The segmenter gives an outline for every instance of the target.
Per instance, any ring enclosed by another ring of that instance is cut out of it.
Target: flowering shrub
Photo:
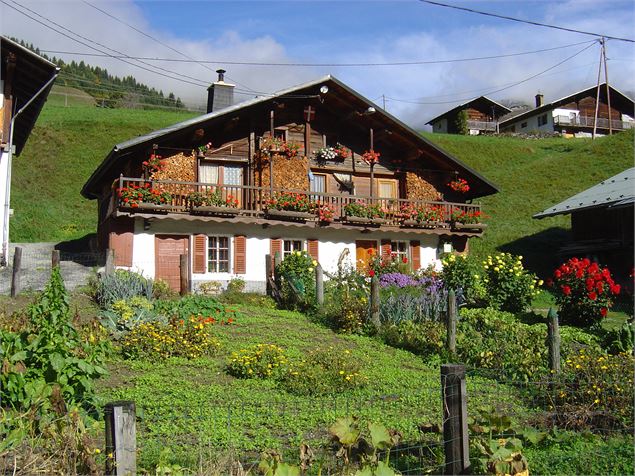
[[[441,320],[441,313],[446,310],[447,298],[447,294],[440,284],[429,287],[424,286],[399,289],[389,293],[382,293],[380,305],[380,319],[383,324],[396,324],[408,321],[416,322],[437,321]]]
[[[371,150],[367,151],[362,154],[362,160],[371,166],[379,162],[380,153],[375,151],[371,149]]]
[[[441,273],[441,277],[445,287],[448,291],[452,290],[462,295],[464,300],[471,304],[477,303],[482,297],[482,286],[476,263],[469,257],[465,255],[446,254],[442,259],[443,268]]]
[[[350,216],[373,219],[378,218],[385,218],[387,210],[379,204],[371,204],[361,200],[347,203],[343,208],[345,215]]]
[[[304,212],[313,213],[317,205],[312,201],[310,199],[308,195],[304,193],[286,192],[280,192],[274,194],[273,198],[269,199],[266,205],[268,209],[282,210]]]
[[[226,368],[228,373],[237,378],[254,378],[265,379],[278,376],[279,373],[285,369],[288,361],[284,349],[272,344],[258,344],[246,349],[242,349],[238,352],[233,352]]]
[[[615,417],[619,418],[620,424],[627,428],[632,428],[633,422],[633,406],[634,392],[633,367],[635,363],[632,354],[622,353],[615,355],[607,355],[593,350],[582,349],[571,355],[564,361],[562,379],[554,403],[562,408],[558,413],[567,413],[569,418],[576,415],[578,425],[585,424],[589,425],[600,424],[602,428],[612,424]],[[601,421],[584,421],[584,418],[595,418]]]
[[[442,206],[438,205],[427,205],[416,207],[411,204],[403,204],[400,209],[400,217],[404,220],[414,220],[419,223],[428,222],[444,222],[444,210]]]
[[[371,249],[369,253],[370,258],[368,263],[369,273],[369,277],[377,276],[380,277],[385,274],[396,273],[404,274],[409,274],[411,270],[408,259],[405,257],[398,258],[397,253],[392,253],[389,255],[383,255]]]
[[[337,394],[347,390],[362,386],[366,383],[366,379],[361,373],[361,361],[353,355],[349,349],[336,349],[332,347],[322,349],[318,348],[308,353],[304,359],[290,364],[287,370],[282,376],[280,382],[281,387],[287,392],[299,395],[314,395]]]
[[[536,276],[523,268],[522,256],[515,256],[508,253],[500,253],[494,256],[488,256],[483,263],[484,272],[483,281],[485,292],[485,299],[489,306],[501,310],[511,312],[520,312],[526,309],[531,302],[532,298],[539,294],[538,286],[543,284],[542,280],[538,280]]]
[[[385,323],[380,330],[380,336],[385,343],[391,346],[403,349],[422,356],[427,357],[441,354],[445,346],[447,331],[443,323],[436,321],[425,321],[403,320],[392,324]]]
[[[239,202],[236,198],[229,194],[226,195],[226,198],[223,198],[219,189],[214,192],[210,191],[204,192],[192,192],[187,197],[189,203],[193,206],[212,206],[223,207],[238,208]]]
[[[308,306],[314,301],[315,291],[315,268],[318,263],[304,251],[295,251],[287,256],[276,268],[277,284],[281,291],[282,297],[285,305],[291,308]]]
[[[157,172],[161,170],[168,162],[162,158],[162,156],[152,153],[147,161],[143,161],[142,165],[151,173]]]
[[[134,296],[128,299],[119,299],[112,303],[109,308],[101,313],[101,321],[105,328],[106,328],[115,335],[127,332],[131,330],[142,323],[149,322],[157,320],[157,316],[153,311],[153,305],[146,297],[140,296]]]
[[[288,158],[293,158],[298,155],[300,148],[299,144],[291,142],[287,142],[277,137],[264,137],[260,143],[260,155],[267,158],[277,154],[284,155]]]
[[[142,185],[131,185],[128,187],[117,188],[116,191],[122,205],[137,208],[142,203],[157,204],[157,205],[170,203],[171,199],[171,194],[167,192],[152,188],[150,183],[146,183]]]
[[[316,160],[320,161],[337,160],[344,160],[349,157],[350,151],[345,147],[338,143],[335,147],[331,146],[323,147],[315,151],[315,156]]]
[[[608,268],[600,268],[597,262],[592,262],[588,259],[571,258],[554,271],[553,279],[548,282],[553,288],[556,301],[560,309],[559,315],[562,322],[580,326],[588,326],[607,315],[608,311],[612,304],[612,297],[620,293],[620,285],[614,282]]]
[[[455,208],[451,210],[450,221],[465,224],[476,224],[480,223],[485,216],[481,211],[473,211],[469,212],[458,208]]]
[[[456,192],[461,193],[467,193],[470,189],[468,183],[465,179],[461,178],[457,178],[454,180],[450,181],[447,185],[450,189]]]
[[[146,322],[137,326],[124,336],[121,342],[121,350],[124,358],[137,359],[143,358],[152,359],[158,359],[172,357],[182,357],[190,359],[197,358],[202,356],[215,354],[221,346],[220,342],[211,331],[213,323],[209,318],[191,316],[187,319],[172,319],[166,324],[159,322]]]
[[[319,221],[323,222],[328,223],[332,222],[334,217],[335,211],[333,205],[326,203],[317,203],[315,208]]]
[[[358,333],[362,331],[367,319],[369,310],[368,306],[369,280],[363,275],[348,261],[340,260],[336,274],[325,272],[329,279],[325,283],[325,304],[318,311],[317,318],[336,331],[348,333]]]

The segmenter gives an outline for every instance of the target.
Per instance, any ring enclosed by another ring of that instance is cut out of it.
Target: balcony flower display
[[[485,215],[480,211],[467,212],[461,209],[455,208],[451,211],[450,221],[455,223],[464,224],[480,224]]]
[[[331,146],[323,147],[317,150],[314,155],[317,161],[323,161],[344,160],[350,156],[350,151],[345,147],[338,143],[335,147]]]
[[[379,162],[380,153],[375,151],[371,149],[371,150],[367,151],[362,154],[362,160],[371,166]]]
[[[207,206],[216,207],[220,207],[237,208],[239,204],[239,201],[228,193],[224,199],[219,189],[214,192],[210,191],[206,192],[194,192],[189,194],[187,198],[190,204],[195,207]]]
[[[458,193],[467,193],[470,189],[468,182],[465,179],[461,178],[456,178],[456,179],[449,182],[448,182],[447,186],[452,190]]]
[[[329,223],[333,221],[334,216],[335,212],[334,208],[331,204],[323,203],[317,203],[315,210],[318,218],[320,222]]]
[[[151,173],[157,172],[161,170],[165,166],[167,162],[159,154],[152,153],[147,161],[143,161],[142,165]]]
[[[278,192],[280,193],[275,193],[273,198],[267,201],[266,206],[268,210],[276,210],[312,213],[315,211],[316,206],[315,202],[312,202],[307,194],[291,192]]]
[[[202,155],[213,148],[212,143],[213,142],[209,142],[206,144],[202,145],[197,148],[199,155]]]
[[[372,204],[359,200],[357,201],[348,203],[343,207],[344,212],[347,217],[355,217],[373,219],[382,219],[386,217],[387,210],[379,204]]]
[[[442,206],[438,205],[428,205],[417,207],[411,204],[405,204],[401,206],[400,213],[401,218],[405,221],[411,220],[420,224],[423,223],[444,222],[444,210]]]
[[[170,203],[172,197],[170,193],[152,188],[150,183],[146,183],[142,185],[131,185],[127,187],[118,188],[116,191],[122,206],[133,208],[139,208],[139,206],[143,204],[164,205]]]
[[[260,143],[260,153],[262,157],[270,158],[274,155],[283,155],[290,159],[295,157],[298,155],[300,148],[299,144],[292,142],[288,142],[276,137],[264,137]]]

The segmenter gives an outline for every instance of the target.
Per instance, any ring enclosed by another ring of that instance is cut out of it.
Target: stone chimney
[[[225,70],[220,69],[216,71],[218,74],[218,80],[210,85],[208,92],[207,113],[215,112],[222,109],[232,106],[234,101],[234,91],[235,85],[224,82],[224,76]]]
[[[541,107],[544,103],[544,95],[540,93],[535,96],[535,107],[537,108]]]

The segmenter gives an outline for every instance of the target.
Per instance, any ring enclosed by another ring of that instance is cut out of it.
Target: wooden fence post
[[[58,250],[52,250],[52,269],[60,265],[60,251]]]
[[[318,263],[315,268],[316,282],[316,300],[319,307],[323,306],[324,302],[324,291],[323,274],[323,270],[320,264]]]
[[[370,290],[370,317],[371,323],[376,327],[374,328],[379,329],[381,325],[380,316],[380,303],[379,282],[376,275],[371,277]]]
[[[115,256],[115,250],[113,249],[108,249],[106,253],[105,274],[106,276],[113,274],[114,270]]]
[[[443,433],[445,460],[444,475],[452,475],[469,474],[470,465],[469,452],[469,441],[467,419],[467,400],[465,366],[461,364],[442,364],[441,373],[443,416]]]
[[[447,349],[452,356],[455,356],[456,352],[456,335],[457,315],[456,298],[455,291],[451,289],[448,293],[448,301],[447,324]]]
[[[12,273],[11,289],[10,293],[11,297],[15,297],[19,294],[21,286],[20,282],[22,273],[21,270],[22,253],[23,249],[22,247],[16,246],[14,251],[14,255]]]
[[[180,295],[183,296],[189,293],[190,289],[189,274],[189,258],[187,254],[180,254]]]
[[[269,296],[273,295],[272,294],[272,290],[271,285],[269,280],[273,278],[273,271],[272,267],[273,267],[271,255],[267,254],[265,257],[266,287],[266,294]]]
[[[106,404],[104,411],[105,424],[106,454],[108,456],[106,460],[106,474],[117,476],[134,476],[136,473],[136,410],[134,402],[128,401],[119,401]]]
[[[558,315],[550,306],[548,313],[548,338],[549,358],[550,370],[557,375],[561,371],[560,352],[560,344],[561,340],[560,337]]]

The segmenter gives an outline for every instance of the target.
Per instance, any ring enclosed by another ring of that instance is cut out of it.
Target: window
[[[399,262],[403,262],[404,258],[406,259],[406,262],[409,262],[409,243],[406,241],[391,241],[391,252],[393,260]]]
[[[199,174],[198,181],[202,183],[211,184],[219,184],[219,171],[220,167],[219,165],[202,162],[199,165]]]
[[[522,122],[521,124],[521,128],[526,128],[527,126],[527,122]]]
[[[303,240],[283,240],[283,254],[282,258],[284,259],[295,251],[303,251],[304,247],[304,243]]]
[[[312,173],[313,177],[310,181],[310,191],[317,192],[326,193],[326,175],[322,174],[318,174]]]
[[[230,272],[230,242],[229,237],[217,236],[210,236],[208,239],[208,272],[212,273],[221,272]]]
[[[548,121],[547,118],[547,114],[542,114],[544,115],[538,116],[538,126],[546,125]]]
[[[390,179],[378,179],[378,196],[381,198],[397,198],[397,181]]]

